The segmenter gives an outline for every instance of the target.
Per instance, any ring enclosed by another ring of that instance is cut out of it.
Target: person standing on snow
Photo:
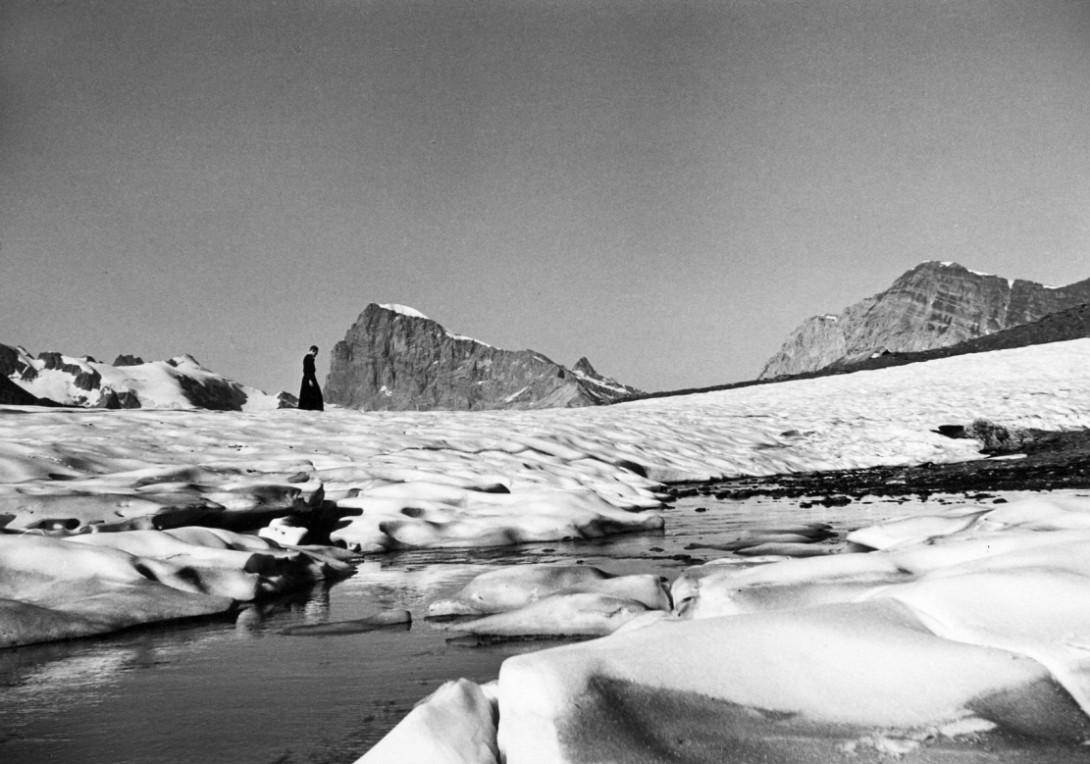
[[[303,376],[298,401],[298,408],[302,410],[311,410],[320,411],[324,410],[324,403],[322,393],[315,374],[315,358],[318,352],[318,346],[311,346],[309,352],[303,359]]]

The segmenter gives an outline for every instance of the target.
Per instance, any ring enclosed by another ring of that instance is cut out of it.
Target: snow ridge
[[[392,304],[381,304],[379,307],[401,315],[416,318],[427,319],[429,317],[414,308],[404,305],[390,303]]]

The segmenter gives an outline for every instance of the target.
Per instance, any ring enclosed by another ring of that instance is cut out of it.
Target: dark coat
[[[298,402],[298,409],[322,411],[324,407],[324,402],[321,390],[315,375],[315,361],[313,355],[309,354],[303,358],[303,375]]]

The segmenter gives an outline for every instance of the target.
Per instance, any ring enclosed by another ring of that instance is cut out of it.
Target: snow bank
[[[251,536],[201,528],[184,528],[171,531],[142,531],[90,534],[60,538],[31,534],[0,534],[0,648],[105,633],[139,624],[218,613],[260,597],[280,593],[300,585],[346,574],[351,567],[330,555],[287,550]]]
[[[427,319],[428,317],[420,311],[414,308],[399,304],[383,304],[378,307],[398,314],[416,318]]]
[[[485,689],[463,678],[443,685],[416,707],[399,726],[359,760],[357,764],[392,761],[405,762],[426,762],[430,764],[496,764],[499,760],[495,741],[496,713],[494,701]]]
[[[516,567],[489,571],[475,577],[450,599],[432,603],[428,611],[431,616],[459,614],[490,614],[517,610],[543,598],[558,594],[593,593],[622,597],[638,601],[650,609],[669,610],[671,605],[662,577],[647,574],[639,575],[614,576],[594,567],[585,565],[525,564]]]
[[[460,596],[504,599],[506,580],[526,606],[467,624],[472,633],[550,633],[556,619],[581,627],[608,612],[626,624],[602,639],[512,657],[502,665],[496,690],[499,718],[495,739],[501,759],[511,764],[602,761],[833,761],[868,751],[880,757],[939,746],[947,753],[961,745],[966,756],[1013,739],[1034,740],[1067,752],[1062,760],[1080,760],[1090,739],[1090,540],[1090,497],[1035,498],[1004,506],[967,505],[855,532],[858,539],[881,540],[882,550],[787,561],[708,565],[689,571],[674,583],[675,615],[640,616],[598,594],[530,596],[522,590],[536,581],[535,571],[497,571],[478,578]],[[406,731],[397,729],[366,758],[369,763],[404,761]],[[416,732],[453,745],[457,729],[486,729],[468,713],[458,723]]]

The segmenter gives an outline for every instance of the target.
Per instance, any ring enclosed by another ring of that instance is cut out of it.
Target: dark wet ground
[[[1002,491],[1043,491],[1090,488],[1090,432],[1081,430],[1072,432],[1036,432],[1028,438],[1031,442],[1018,449],[1010,449],[973,461],[950,464],[932,464],[782,475],[756,478],[748,477],[711,483],[676,485],[670,490],[675,497],[704,495],[722,499],[739,500],[755,496],[782,498],[812,497],[819,501],[842,501],[844,497],[857,499],[866,496],[925,498],[935,493],[959,494],[972,498],[986,499],[990,493]]]

